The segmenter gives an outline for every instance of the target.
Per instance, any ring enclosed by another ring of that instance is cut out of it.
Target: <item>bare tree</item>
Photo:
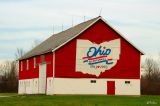
[[[0,65],[0,71],[4,72],[3,73],[2,81],[0,83],[0,92],[17,92],[18,90],[18,74],[17,76],[18,72],[18,61],[14,61],[16,60],[12,61],[8,61],[3,64],[5,65]],[[17,60],[22,57],[25,53],[25,51],[21,48],[17,48],[15,55],[15,59]],[[32,48],[36,46],[41,42],[37,40],[36,39],[32,45]]]
[[[147,58],[145,61],[145,72],[147,73],[145,73],[148,79],[151,79],[151,73],[153,72],[152,68],[153,70],[153,64],[154,60],[151,58]]]
[[[25,51],[21,48],[17,48],[17,50],[15,54],[15,56],[16,60],[17,60],[25,54]]]
[[[153,94],[155,95],[160,94],[160,72],[159,63],[157,59],[154,59],[151,57],[147,58],[146,59],[144,65],[145,69],[144,72],[145,70],[145,75],[141,77],[141,90],[142,94]]]
[[[2,72],[4,73],[2,77],[2,82],[0,84],[0,92],[17,92],[18,88],[18,61],[12,60],[14,61],[7,61],[0,66],[0,71],[4,71]],[[24,51],[22,48],[17,48],[17,50],[15,54],[15,56],[16,60],[17,60],[24,55],[25,52]]]
[[[0,64],[0,76],[4,75],[5,71],[4,73],[4,65],[2,64]]]
[[[25,54],[25,53],[24,49],[20,48],[17,48],[15,55],[15,59],[17,60]],[[38,40],[34,40],[33,45],[32,43],[31,49],[32,49],[41,43],[42,42]]]
[[[160,69],[160,51],[158,57],[158,63]]]
[[[145,74],[148,80],[152,81],[153,80],[158,80],[159,78],[160,72],[159,71],[159,67],[157,61],[153,60],[153,58],[147,58],[145,61],[145,71],[146,73]]]
[[[17,68],[17,62],[15,61],[8,61],[4,63],[3,67],[1,67],[1,70],[3,70],[4,74],[2,78],[2,82],[0,84],[0,92],[17,92],[18,88],[18,83]]]

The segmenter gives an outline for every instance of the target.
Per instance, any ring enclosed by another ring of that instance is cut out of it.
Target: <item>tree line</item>
[[[17,49],[17,53],[15,55],[16,59],[12,61],[7,61],[4,63],[0,65],[0,70],[3,74],[2,76],[1,74],[0,83],[0,92],[18,92],[18,63],[17,59],[23,55],[24,53],[23,49]]]
[[[24,49],[21,48],[17,48],[16,52],[15,53],[15,59],[12,61],[6,61],[5,63],[1,64],[0,65],[0,72],[3,73],[0,77],[0,92],[18,92],[18,59],[24,55],[25,53]],[[32,49],[39,44],[40,44],[41,41],[37,40],[33,40],[35,41],[32,43],[31,49]]]
[[[160,54],[158,58],[157,56],[158,59],[154,59],[151,57],[146,58],[145,62],[142,65],[143,70],[144,68],[144,72],[141,76],[141,94],[148,95],[148,94],[151,95],[160,95]]]

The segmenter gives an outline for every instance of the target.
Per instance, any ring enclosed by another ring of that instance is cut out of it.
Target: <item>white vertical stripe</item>
[[[53,52],[53,77],[55,77],[55,52]]]

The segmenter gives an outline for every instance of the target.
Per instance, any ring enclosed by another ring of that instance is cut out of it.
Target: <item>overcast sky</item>
[[[31,46],[35,40],[43,41],[44,40],[53,34],[53,25],[55,33],[62,31],[62,23],[65,29],[71,27],[72,23],[72,18],[74,25],[84,21],[84,15],[86,20],[96,17],[99,15],[101,9],[102,9],[101,16],[112,26],[116,29],[127,38],[134,44],[143,51],[147,54],[155,54],[160,52],[160,0],[0,0],[0,61],[14,59],[14,53],[16,52],[16,48],[22,48],[27,51],[31,48]]]

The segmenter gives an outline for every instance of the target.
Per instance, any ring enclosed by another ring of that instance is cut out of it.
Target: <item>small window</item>
[[[34,68],[36,68],[36,57],[34,57]]]
[[[41,55],[40,57],[40,61],[43,62],[45,61],[45,55]]]
[[[21,64],[21,69],[20,69],[22,72],[23,68],[23,62],[21,60],[20,66]]]
[[[91,83],[96,83],[96,80],[91,80]]]
[[[29,60],[27,60],[27,70],[29,70]]]
[[[125,84],[130,84],[130,81],[125,81]]]

